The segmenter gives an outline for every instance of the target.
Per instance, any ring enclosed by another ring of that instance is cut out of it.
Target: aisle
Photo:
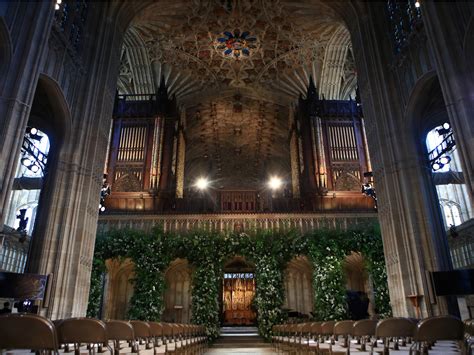
[[[220,354],[232,354],[236,355],[243,354],[241,355],[258,354],[277,354],[273,350],[271,344],[265,342],[258,334],[256,327],[223,327],[221,330],[221,335],[204,355],[211,354],[215,355]]]

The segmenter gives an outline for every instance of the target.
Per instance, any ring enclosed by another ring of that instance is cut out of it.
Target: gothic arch
[[[314,299],[312,283],[313,277],[313,268],[307,257],[303,256],[299,256],[292,259],[288,264],[284,274],[285,297],[284,308],[300,313],[300,314],[309,316],[313,309],[313,301]]]
[[[162,317],[162,321],[185,323],[189,323],[191,319],[191,277],[192,271],[187,260],[185,259],[175,259],[166,270],[165,275],[166,289],[164,293],[164,311]]]
[[[34,105],[38,98],[37,94],[43,96],[40,98],[45,98],[50,108],[50,121],[45,123],[53,134],[51,135],[54,139],[53,144],[55,144],[57,150],[59,147],[69,148],[68,145],[73,146],[74,142],[72,140],[72,118],[69,105],[61,87],[56,80],[45,74],[40,74],[35,95]],[[38,104],[42,104],[39,101]]]
[[[0,89],[8,71],[11,59],[12,53],[12,47],[10,34],[3,17],[0,17]]]
[[[433,124],[442,123],[448,117],[439,81],[435,71],[430,71],[421,76],[417,81],[410,93],[405,112],[405,128],[412,132],[411,137],[415,138],[426,133]],[[405,136],[410,137],[410,133]]]
[[[366,305],[368,314],[369,315],[375,314],[374,307],[374,299],[373,288],[365,264],[364,256],[360,253],[354,251],[345,257],[343,264],[343,268],[346,280],[346,289],[348,293],[348,307],[352,317],[358,319],[362,317],[364,318],[368,315],[357,314],[354,314],[354,310],[360,311],[361,302],[365,302],[364,309]],[[352,308],[356,305],[355,309]]]
[[[106,261],[107,276],[106,279],[106,284],[104,292],[104,308],[103,317],[106,319],[127,319],[127,313],[130,305],[130,301],[133,294],[134,288],[133,282],[134,276],[134,263],[129,259],[122,260],[116,259],[110,259]]]

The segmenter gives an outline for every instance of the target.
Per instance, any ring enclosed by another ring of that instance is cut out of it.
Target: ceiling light
[[[272,190],[276,190],[280,188],[281,187],[283,183],[281,179],[281,178],[274,176],[272,177],[271,177],[268,183],[268,185]]]
[[[447,130],[450,129],[450,124],[447,122],[446,122],[442,125],[443,127],[443,128]]]
[[[195,184],[195,185],[198,189],[203,190],[207,188],[209,184],[209,182],[206,177],[202,177],[198,178]]]
[[[432,164],[432,168],[435,172],[436,171],[440,170],[443,166],[444,165],[438,162],[436,162]]]
[[[420,2],[418,1],[415,2],[415,7],[418,8],[420,7]]]

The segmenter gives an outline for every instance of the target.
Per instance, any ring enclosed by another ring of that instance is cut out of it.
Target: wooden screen
[[[255,323],[256,319],[256,314],[252,309],[251,305],[255,295],[255,279],[253,273],[224,273],[223,296],[224,323],[226,325],[250,325]]]
[[[354,125],[352,120],[344,119],[331,119],[324,122],[326,137],[327,155],[328,165],[330,173],[328,184],[331,189],[341,191],[359,191],[361,182],[361,171],[358,142]]]
[[[254,212],[256,209],[256,191],[222,191],[221,194],[221,210],[224,212]]]
[[[150,159],[149,149],[152,144],[151,140],[153,132],[153,124],[147,120],[139,121],[122,121],[114,134],[117,138],[112,147],[112,151],[116,151],[113,160],[113,174],[112,189],[115,191],[129,192],[138,191],[142,191],[146,188],[146,184],[150,177],[147,174],[147,165]]]

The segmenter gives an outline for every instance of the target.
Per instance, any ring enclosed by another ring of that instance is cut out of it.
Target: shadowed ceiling
[[[167,86],[168,94],[175,97],[181,109],[186,110],[187,124],[186,135],[186,179],[212,170],[213,177],[219,180],[220,188],[255,188],[258,181],[262,181],[270,171],[277,170],[289,176],[288,112],[301,94],[304,98],[311,76],[315,82],[321,95],[328,99],[345,99],[355,94],[356,77],[348,32],[339,16],[322,1],[242,0],[198,0],[188,1],[162,0],[149,6],[134,18],[125,36],[118,85],[119,93],[155,93],[163,77]],[[237,44],[241,50],[238,57],[226,54],[229,35],[236,37],[242,35],[247,40]],[[234,110],[236,97],[240,98],[241,112]]]

